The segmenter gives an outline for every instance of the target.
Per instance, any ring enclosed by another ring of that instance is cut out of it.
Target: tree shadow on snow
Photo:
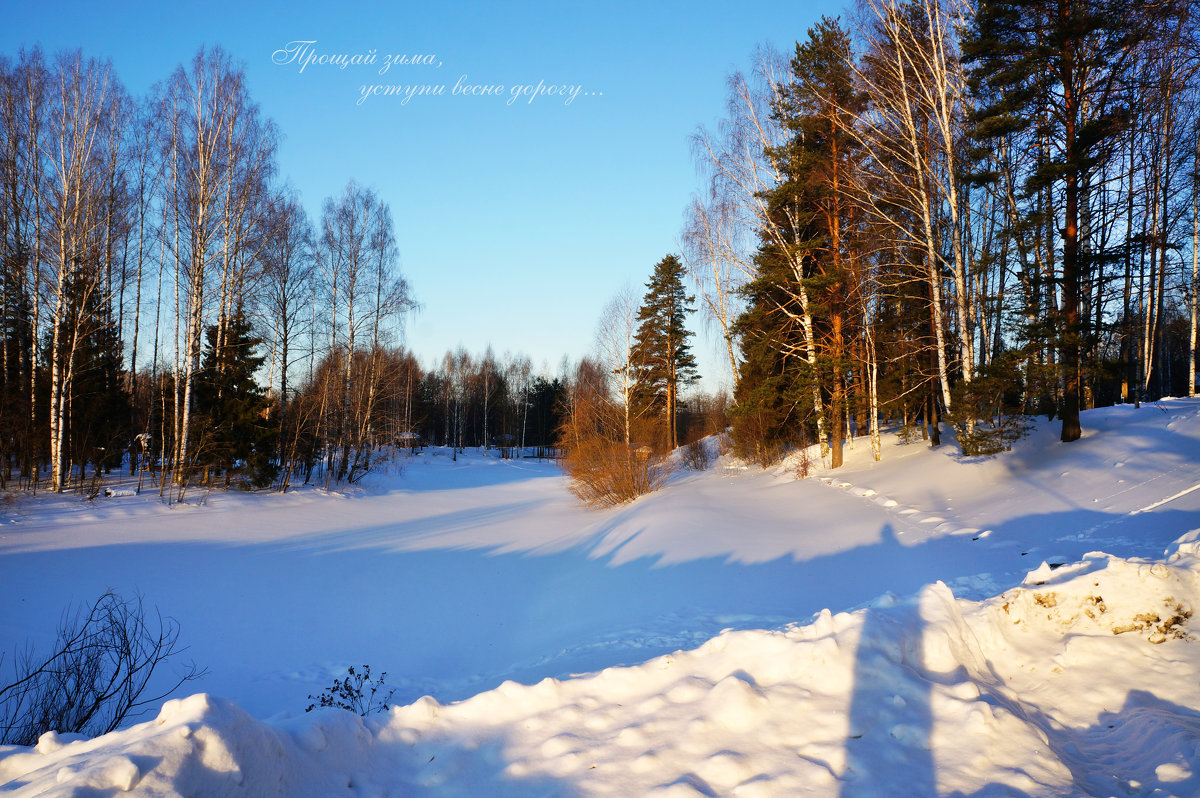
[[[1094,725],[1077,728],[1064,727],[1034,706],[1001,699],[997,701],[1043,733],[1053,754],[1069,771],[1078,794],[1089,796],[1133,795],[1200,796],[1200,712],[1160,698],[1146,691],[1134,689],[1128,692],[1123,706],[1116,711],[1103,710]],[[990,785],[968,796],[956,791],[948,798],[976,798],[1026,794],[1001,785]]]
[[[926,620],[919,602],[888,607],[865,608],[856,651],[840,798],[867,796],[930,796],[939,795],[931,739],[935,723],[930,703],[935,686],[971,681],[981,690],[982,700],[1020,719],[1043,734],[1054,757],[1068,769],[1078,794],[1099,796],[1133,794],[1200,795],[1200,711],[1173,703],[1141,689],[1127,692],[1123,707],[1104,709],[1093,726],[1065,728],[1050,715],[1001,687],[1004,681],[978,652],[958,651],[957,668],[941,674],[927,661]],[[914,549],[901,544],[888,527],[875,553],[902,569],[912,562]],[[1030,793],[1006,783],[991,783],[968,792],[950,792],[949,798],[1029,798]],[[1149,534],[1157,527],[1153,519],[1133,517],[1133,531]],[[1200,522],[1193,514],[1174,512],[1167,517],[1183,526]],[[1081,514],[1089,521],[1105,514]],[[1051,527],[1062,518],[1047,520]]]
[[[1017,445],[1012,451],[1000,455],[998,459],[1017,479],[1027,475],[1044,478],[1030,483],[1045,489],[1045,477],[1057,467],[1062,466],[1077,472],[1111,468],[1118,454],[1121,461],[1158,470],[1189,463],[1200,465],[1200,452],[1191,436],[1169,432],[1169,427],[1175,422],[1196,414],[1198,405],[1193,403],[1172,402],[1163,404],[1145,403],[1139,410],[1129,406],[1109,408],[1110,413],[1118,412],[1123,415],[1090,424],[1087,415],[1083,416],[1084,438],[1077,442],[1063,443],[1054,439],[1061,425],[1056,421],[1050,430],[1040,430],[1034,434],[1045,439],[1044,445]],[[1117,446],[1115,451],[1106,445],[1105,439],[1111,439]]]
[[[1020,544],[1020,550],[1013,554],[1028,560],[1027,568],[1032,571],[1047,555],[1069,561],[1079,560],[1085,553],[1099,549],[1120,557],[1161,557],[1171,543],[1190,531],[1200,527],[1200,509],[1190,509],[1187,505],[1200,503],[1200,491],[1179,499],[1179,509],[1162,508],[1140,513],[1111,513],[1081,509],[1017,517],[994,527],[990,536],[970,543],[995,548]]]
[[[1160,698],[1146,691],[1134,689],[1128,692],[1123,706],[1119,710],[1102,712],[1093,726],[1073,729],[1059,727],[1050,719],[1035,716],[1035,720],[1047,735],[1051,747],[1072,773],[1076,786],[1090,795],[1140,794],[1145,795],[1200,795],[1200,712]]]
[[[1143,690],[1130,690],[1121,709],[1114,711],[1104,710],[1092,726],[1073,728],[1064,727],[1034,706],[981,686],[986,700],[1014,714],[1042,733],[1053,756],[1069,770],[1076,794],[1083,796],[1142,795],[1186,796],[1200,795],[1200,712],[1163,699]],[[969,793],[954,790],[946,798],[1029,798],[1029,794],[1007,784],[989,784]]]

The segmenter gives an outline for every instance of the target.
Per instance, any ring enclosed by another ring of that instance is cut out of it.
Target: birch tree
[[[44,203],[47,221],[45,231],[51,271],[49,282],[53,307],[50,317],[50,447],[52,491],[62,491],[70,477],[67,440],[72,385],[75,378],[76,352],[95,320],[90,309],[106,302],[103,254],[106,180],[105,163],[100,152],[107,125],[114,123],[111,106],[115,83],[109,64],[87,59],[79,51],[57,57],[52,71],[42,155],[47,164]]]
[[[293,390],[289,384],[290,371],[303,354],[297,355],[298,343],[309,332],[307,328],[310,318],[307,313],[314,289],[313,231],[311,223],[297,197],[286,192],[277,198],[272,208],[263,260],[262,317],[272,337],[272,379],[278,374],[279,440],[281,466],[280,490],[287,490],[298,437],[290,434],[289,401]]]
[[[633,438],[633,423],[635,419],[635,396],[637,385],[637,376],[633,353],[637,332],[637,304],[631,289],[627,284],[604,308],[597,326],[595,341],[598,361],[607,371],[620,407],[622,439],[626,446],[631,445]]]
[[[947,11],[938,0],[921,0],[901,5],[893,0],[865,0],[870,14],[868,49],[858,76],[871,101],[871,110],[859,129],[865,151],[875,154],[869,166],[877,173],[889,192],[885,203],[872,196],[860,196],[860,201],[900,245],[924,251],[924,276],[928,279],[938,378],[943,406],[950,411],[952,402],[944,310],[944,270],[952,273],[952,299],[956,317],[962,379],[969,384],[974,368],[971,295],[967,283],[958,152],[960,148],[965,82],[953,48],[952,25],[961,21],[961,8]],[[948,265],[944,259],[942,242],[949,239],[952,257]],[[919,220],[915,228],[908,220]]]
[[[720,231],[720,239],[712,234],[704,245],[722,256],[726,264],[748,282],[756,278],[755,249],[743,249],[742,241],[758,239],[760,245],[770,246],[782,253],[796,289],[795,302],[780,302],[777,310],[797,324],[803,339],[800,354],[814,376],[809,385],[822,455],[829,451],[823,400],[816,378],[817,349],[808,291],[804,284],[803,250],[796,208],[784,202],[775,207],[768,197],[788,179],[789,165],[785,157],[788,134],[775,111],[782,103],[785,88],[790,75],[787,64],[773,50],[761,49],[755,54],[753,71],[747,76],[737,72],[729,77],[725,118],[716,134],[702,129],[693,138],[693,150],[707,177],[710,194],[720,200],[712,206],[722,214],[713,218],[712,231]]]

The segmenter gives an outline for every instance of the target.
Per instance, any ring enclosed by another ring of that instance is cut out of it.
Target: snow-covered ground
[[[844,468],[799,482],[787,467],[770,474],[721,460],[704,473],[680,472],[663,491],[603,513],[578,507],[554,465],[430,451],[336,495],[305,489],[286,495],[192,494],[190,506],[167,508],[154,493],[95,500],[39,495],[0,510],[0,647],[49,643],[66,603],[93,600],[107,587],[145,600],[179,621],[187,654],[210,671],[191,697],[169,702],[150,720],[91,741],[48,735],[34,748],[0,748],[0,788],[20,795],[73,794],[371,796],[1200,795],[1200,644],[1190,637],[1190,616],[1200,597],[1200,401],[1175,400],[1087,412],[1083,441],[1060,445],[1054,424],[1042,424],[1010,454],[980,460],[891,439],[878,465],[860,441]],[[303,713],[307,698],[362,663],[386,674],[401,707],[363,720],[339,709]]]

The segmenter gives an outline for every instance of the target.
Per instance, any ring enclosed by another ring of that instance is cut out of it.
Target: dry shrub
[[[611,441],[598,436],[581,441],[569,450],[564,460],[564,467],[571,480],[570,490],[585,503],[596,506],[616,506],[658,489],[665,481],[667,471],[660,458],[653,456],[641,456],[622,443]]]
[[[794,463],[794,472],[798,480],[806,479],[810,475],[812,468],[812,462],[808,446],[802,445],[798,447],[797,454]]]
[[[708,469],[711,464],[711,460],[708,448],[703,440],[698,440],[684,446],[681,453],[683,463],[689,468],[696,471],[704,471]]]
[[[155,673],[182,652],[177,621],[147,610],[140,595],[128,600],[108,590],[93,605],[66,612],[59,626],[57,639],[49,655],[37,655],[31,645],[16,651],[11,665],[0,673],[0,745],[33,746],[41,735],[50,731],[98,736],[115,730],[127,718],[160,701],[186,682],[201,678],[206,672],[189,663],[170,680],[170,688],[147,698],[145,694]]]
[[[732,431],[733,453],[742,460],[755,463],[764,469],[771,467],[782,459],[787,453],[793,442],[787,438],[781,437],[778,430],[773,429],[766,415],[762,412],[749,409],[737,413]]]

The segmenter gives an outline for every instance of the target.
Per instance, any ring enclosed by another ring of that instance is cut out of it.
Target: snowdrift
[[[362,796],[699,795],[769,796],[815,794],[930,795],[1195,795],[1200,788],[1200,652],[1190,630],[1191,611],[1200,604],[1200,545],[1185,541],[1165,562],[1129,560],[1097,553],[1057,569],[1045,564],[1015,588],[982,603],[959,600],[940,582],[910,601],[888,601],[851,613],[822,613],[814,623],[775,631],[729,631],[690,651],[574,679],[524,686],[512,683],[447,706],[428,698],[365,721],[345,710],[327,709],[276,724],[258,721],[226,700],[202,694],[166,703],[156,719],[91,741],[46,734],[35,748],[3,751],[0,778],[21,795],[93,795],[132,791],[146,795]]]
[[[698,645],[655,656],[655,647],[674,641],[662,616],[642,616],[620,658],[641,651],[651,656],[575,676],[561,673],[563,665],[607,656],[608,648],[577,630],[548,632],[544,639],[589,656],[547,659],[538,667],[561,676],[500,683],[457,701],[423,697],[366,720],[339,709],[258,719],[229,700],[204,693],[166,703],[153,720],[92,740],[47,733],[34,748],[0,747],[0,784],[17,795],[388,796],[926,796],[1190,796],[1200,794],[1200,651],[1192,616],[1200,606],[1200,401],[1175,401],[1137,412],[1121,407],[1084,415],[1090,437],[1066,448],[1039,429],[1013,453],[991,460],[966,460],[917,446],[898,447],[876,466],[861,456],[836,474],[797,483],[786,474],[760,475],[724,461],[616,512],[583,515],[525,483],[495,479],[504,501],[475,476],[469,487],[470,522],[425,521],[418,496],[455,490],[445,474],[412,466],[402,483],[420,534],[411,537],[374,521],[336,534],[338,546],[369,548],[483,550],[494,569],[516,550],[521,568],[574,567],[574,544],[599,570],[572,571],[554,585],[566,608],[537,620],[561,624],[573,612],[595,621],[606,609],[573,602],[567,585],[620,575],[631,605],[657,591],[687,590],[694,579],[730,577],[729,591],[743,591],[739,578],[810,579],[788,602],[824,595],[828,607],[808,622],[772,625],[766,593],[752,597],[750,614],[707,612],[708,622],[732,626]],[[336,498],[340,514],[373,513],[372,496]],[[33,540],[0,537],[0,566]],[[63,532],[46,562],[63,562],[74,546]],[[525,608],[504,597],[504,611],[514,623]],[[523,527],[500,508],[520,505]],[[96,533],[117,536],[109,519]],[[305,497],[306,516],[321,502]]]

